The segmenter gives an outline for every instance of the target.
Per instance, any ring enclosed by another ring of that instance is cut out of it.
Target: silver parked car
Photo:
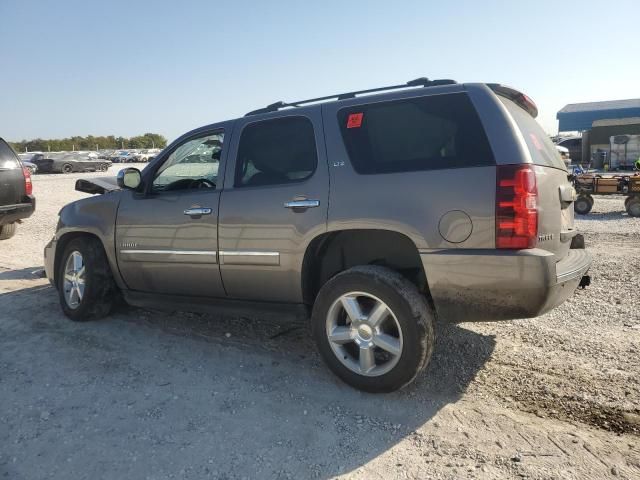
[[[429,361],[434,344],[436,317],[452,322],[496,320],[535,317],[566,301],[578,285],[587,286],[591,260],[574,226],[573,205],[575,194],[562,159],[535,119],[537,107],[525,94],[497,84],[467,84],[422,78],[406,84],[289,103],[278,102],[234,120],[212,124],[187,133],[163,151],[142,171],[126,167],[115,179],[79,180],[75,188],[100,195],[76,201],[61,210],[56,234],[44,251],[47,276],[58,290],[63,311],[71,320],[87,320],[108,315],[117,295],[135,306],[202,311],[230,307],[301,311],[310,315],[310,330],[325,361],[334,373],[355,388],[375,392],[393,391],[411,382]]]

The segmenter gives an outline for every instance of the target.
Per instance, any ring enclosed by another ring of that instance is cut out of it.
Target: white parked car
[[[160,149],[144,149],[140,150],[136,153],[134,155],[135,160],[139,162],[143,162],[145,163],[149,161],[155,157],[160,151]]]

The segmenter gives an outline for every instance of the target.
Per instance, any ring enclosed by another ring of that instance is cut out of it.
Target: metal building
[[[621,100],[568,104],[557,113],[557,118],[559,121],[559,132],[585,131],[591,129],[594,121],[606,119],[617,119],[633,117],[640,117],[640,99],[629,99],[627,100]]]

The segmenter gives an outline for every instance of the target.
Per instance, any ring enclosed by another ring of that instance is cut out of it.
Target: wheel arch
[[[57,285],[61,259],[63,253],[69,243],[75,239],[85,237],[97,240],[105,252],[107,259],[109,258],[108,251],[100,237],[96,234],[92,232],[83,230],[74,230],[63,234],[58,239],[56,243],[56,247],[54,259],[54,266],[53,275],[54,285]],[[114,267],[110,260],[109,261],[109,265],[111,269],[111,273],[118,283],[119,278],[118,271]]]
[[[321,287],[333,276],[352,267],[360,265],[380,265],[394,269],[417,286],[418,290],[426,295],[430,304],[433,305],[429,293],[427,277],[417,246],[411,238],[402,232],[386,229],[343,229],[324,233],[313,238],[307,247],[303,259],[301,276],[303,300],[306,305],[312,305]]]

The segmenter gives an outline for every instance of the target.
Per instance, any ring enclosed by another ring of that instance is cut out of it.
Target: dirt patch
[[[579,422],[612,432],[620,434],[626,433],[640,436],[640,409],[630,412],[590,402],[585,402],[578,399],[564,398],[543,399],[519,396],[515,399],[520,410],[532,413],[542,418],[546,416],[562,420]]]

